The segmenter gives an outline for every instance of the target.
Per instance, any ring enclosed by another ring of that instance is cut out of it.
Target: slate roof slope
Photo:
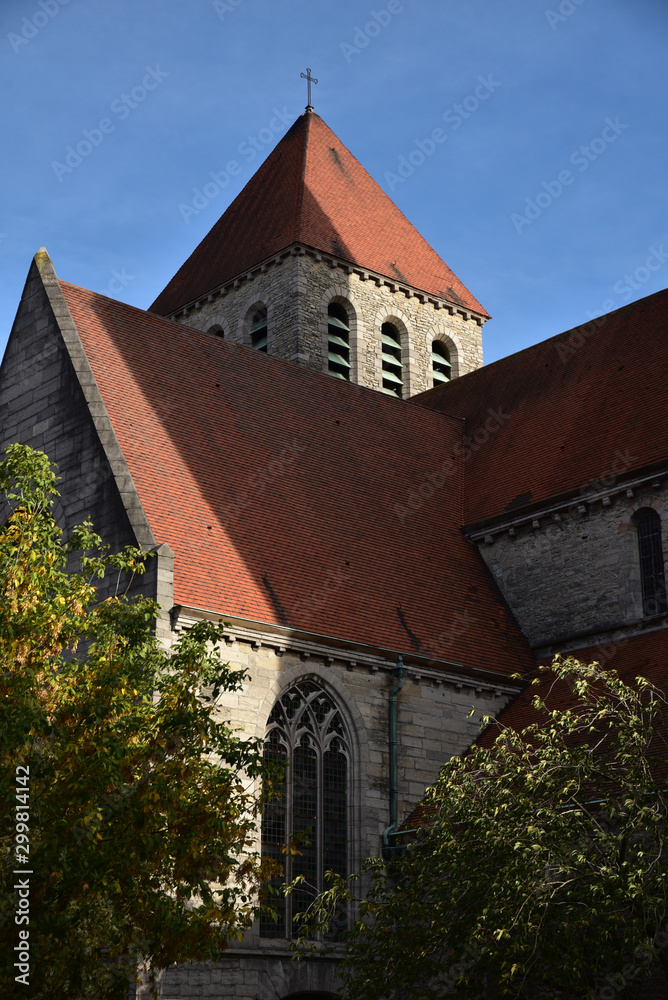
[[[668,290],[664,290],[599,318],[595,323],[568,331],[413,398],[411,404],[465,419],[465,432],[473,441],[472,453],[465,463],[466,493],[465,523],[472,524],[580,489],[609,475],[666,461],[668,455]],[[485,435],[484,429],[491,412],[501,411],[500,429]]]
[[[301,115],[151,306],[151,311],[167,316],[296,242],[391,278],[486,316],[484,309],[317,114],[309,111]]]
[[[175,551],[175,603],[427,656],[505,674],[527,668],[532,662],[526,641],[497,593],[476,550],[460,535],[460,489],[456,476],[431,507],[401,523],[394,507],[443,463],[460,431],[458,422],[365,388],[333,379],[62,282],[60,283],[155,537]]]

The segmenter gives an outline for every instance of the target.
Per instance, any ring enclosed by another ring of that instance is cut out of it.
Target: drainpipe
[[[389,804],[390,822],[383,832],[382,841],[382,849],[383,857],[387,859],[399,852],[400,848],[394,845],[390,840],[397,834],[398,822],[398,778],[397,731],[398,695],[402,688],[408,671],[403,664],[402,654],[398,654],[397,662],[391,673],[396,681],[394,686],[389,693],[389,736],[390,792]]]

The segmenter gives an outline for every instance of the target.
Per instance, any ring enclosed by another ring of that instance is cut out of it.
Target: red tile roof
[[[643,676],[649,680],[660,690],[668,695],[668,629],[662,628],[651,632],[625,637],[609,643],[576,650],[568,654],[584,663],[599,662],[602,667],[616,671],[624,683],[632,683],[637,676]],[[571,688],[564,682],[555,683],[552,675],[546,675],[546,679],[540,685],[530,686],[515,699],[510,704],[498,717],[499,724],[519,731],[530,725],[545,720],[545,715],[537,711],[530,702],[539,693],[549,708],[563,710],[574,704],[575,696]],[[477,742],[484,746],[490,746],[498,732],[498,728],[493,724],[482,735]],[[663,715],[660,729],[668,736],[668,719]],[[541,661],[549,665],[551,659]]]
[[[636,677],[643,676],[652,682],[659,690],[668,695],[668,629],[664,628],[647,633],[622,638],[596,646],[579,649],[567,654],[586,664],[596,661],[606,669],[615,670],[625,683],[632,684]],[[531,702],[538,693],[549,709],[562,711],[576,704],[574,692],[566,682],[555,682],[553,674],[546,674],[540,685],[530,685],[513,700],[484,731],[476,741],[478,745],[489,748],[499,734],[501,726],[520,732],[530,725],[545,722],[545,714],[537,711]],[[656,736],[649,753],[665,760],[665,748],[668,741],[668,715],[662,711],[656,725]],[[403,822],[402,827],[407,831],[430,823],[434,811],[421,800]],[[542,661],[546,665],[552,662],[550,658]]]
[[[526,642],[493,586],[476,550],[461,537],[459,479],[455,475],[419,516],[398,517],[394,507],[445,462],[460,432],[458,421],[194,330],[61,281],[63,291],[156,539],[169,544],[175,552],[175,603],[301,629],[506,674],[528,668],[532,662]]]
[[[602,479],[667,460],[668,454],[668,293],[667,289],[620,309],[585,326],[564,333],[413,398],[411,404],[465,419],[465,433],[470,440],[465,451],[466,508],[463,521],[472,524],[585,487]]]
[[[390,278],[484,315],[488,314],[317,114],[309,111],[301,115],[152,305],[150,310],[166,316],[296,242]]]

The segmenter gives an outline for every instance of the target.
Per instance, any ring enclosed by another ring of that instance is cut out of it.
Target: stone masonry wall
[[[297,652],[277,653],[275,649],[263,646],[254,650],[249,643],[235,641],[226,648],[225,657],[235,666],[248,668],[250,677],[241,691],[224,696],[219,709],[249,735],[264,737],[266,722],[274,703],[284,691],[298,681],[309,677],[326,688],[344,713],[353,742],[355,766],[352,795],[359,798],[360,838],[351,861],[354,866],[367,856],[378,853],[382,832],[389,822],[388,692],[394,682],[387,670],[355,666],[338,659],[326,665],[323,658],[312,656],[303,661]],[[412,810],[436,775],[441,764],[470,745],[477,732],[476,722],[466,717],[473,703],[483,711],[496,713],[506,700],[495,696],[492,688],[487,685],[487,693],[477,695],[471,687],[456,688],[453,684],[439,684],[423,678],[418,682],[409,675],[398,700],[399,758],[399,812],[401,818]]]
[[[450,351],[454,378],[482,366],[481,326],[470,313],[384,278],[344,265],[315,253],[296,247],[173,317],[184,324],[202,330],[223,331],[224,337],[250,347],[251,316],[262,305],[266,306],[268,314],[268,352],[319,371],[327,372],[327,308],[330,302],[337,301],[346,307],[350,318],[351,334],[351,381],[376,389],[382,386],[381,324],[391,321],[400,332],[404,357],[405,396],[412,395],[432,387],[432,339],[442,340]]]
[[[55,504],[54,512],[59,525],[65,533],[89,516],[96,530],[114,551],[138,541],[119,492],[118,485],[81,386],[86,377],[76,372],[40,271],[33,262],[0,371],[0,450],[15,442],[27,444],[46,453],[51,461],[57,463],[60,497]],[[135,588],[155,596],[158,559],[152,559],[146,576],[137,579]],[[115,588],[117,573],[101,584],[102,595]],[[155,544],[153,538],[142,539],[147,549]],[[94,384],[87,387],[94,391]]]
[[[352,872],[366,856],[380,854],[382,832],[389,822],[388,693],[394,682],[389,661],[351,651],[319,647],[305,640],[293,640],[233,625],[228,627],[224,657],[233,666],[250,671],[241,691],[222,695],[215,715],[240,728],[242,736],[263,737],[268,716],[276,700],[300,680],[311,679],[327,690],[341,711],[348,731],[352,760],[349,787],[351,841],[349,863]],[[479,713],[497,714],[510,698],[509,686],[465,678],[446,677],[433,668],[421,671],[409,665],[409,674],[398,700],[399,768],[399,822],[411,812],[446,760],[468,747],[479,730],[475,719],[466,717],[473,704]],[[205,963],[196,967],[176,967],[165,972],[161,986],[163,998],[206,996],[218,999],[247,996],[273,1000],[307,990],[335,991],[334,967],[321,961],[291,962],[286,940],[261,939],[255,927],[239,945],[226,952],[219,963]],[[193,620],[184,611],[176,629],[187,628]]]
[[[215,1000],[278,1000],[296,994],[333,996],[339,985],[336,973],[337,959],[332,955],[314,960],[295,962],[291,954],[264,956],[248,953],[242,954],[240,949],[233,947],[226,951],[219,962],[197,963],[172,967],[159,976],[159,996],[165,1000],[181,1000],[185,998]],[[138,1000],[150,1000],[148,986],[139,987],[135,996]]]
[[[605,503],[588,504],[580,500],[561,511],[558,522],[552,516],[536,515],[522,526],[516,526],[514,535],[505,532],[494,535],[492,544],[480,541],[480,551],[532,646],[544,646],[574,634],[601,631],[643,620],[643,614],[637,536],[630,518],[641,507],[653,507],[662,518],[664,554],[668,552],[668,506],[665,487],[649,486],[634,490],[632,498],[622,492]]]

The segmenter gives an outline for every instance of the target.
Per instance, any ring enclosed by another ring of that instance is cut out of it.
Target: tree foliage
[[[332,888],[311,907],[309,932],[300,943],[301,950],[318,949],[317,933],[325,927],[334,907],[348,900],[360,913],[349,935],[344,971],[346,1000],[424,1000],[449,996],[560,997],[619,997],[653,968],[668,970],[668,873],[666,859],[665,743],[662,736],[665,705],[662,695],[642,676],[628,686],[613,672],[559,658],[534,679],[544,695],[533,698],[539,721],[518,732],[484,719],[498,730],[494,739],[447,763],[423,802],[423,826],[398,859],[366,861],[360,881],[332,878]],[[563,707],[546,707],[560,700]]]
[[[183,634],[170,654],[163,651],[154,637],[157,606],[152,601],[120,595],[99,601],[95,582],[111,570],[125,580],[143,571],[145,556],[135,548],[111,555],[87,522],[74,529],[64,543],[52,512],[56,479],[45,455],[15,444],[0,464],[0,492],[6,497],[8,518],[0,529],[0,852],[4,886],[0,900],[0,991],[3,997],[125,998],[139,959],[148,960],[154,971],[176,962],[216,957],[253,919],[263,871],[253,851],[257,797],[252,791],[263,771],[261,744],[239,739],[228,725],[214,721],[210,708],[220,692],[238,690],[244,675],[221,662],[217,651],[222,626],[202,622]],[[30,981],[16,982],[19,930],[29,931]],[[18,900],[16,882],[29,878],[29,924],[16,923]],[[74,558],[79,560],[79,571],[67,571]]]

